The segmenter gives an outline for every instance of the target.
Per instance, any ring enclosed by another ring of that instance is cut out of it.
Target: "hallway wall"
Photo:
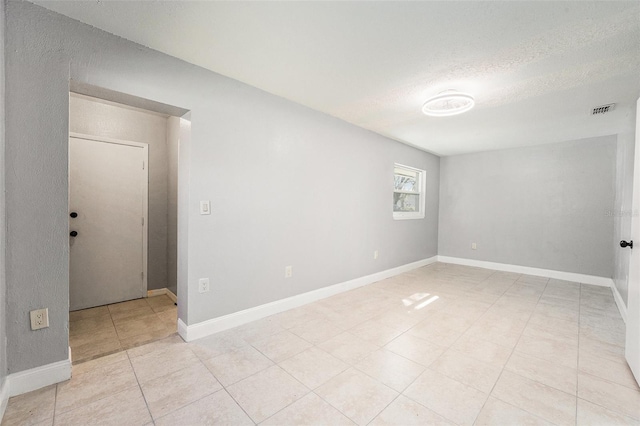
[[[180,319],[189,325],[427,258],[437,255],[439,171],[439,158],[223,76],[151,50],[26,2],[8,3],[7,48],[7,152],[13,167],[7,178],[8,242],[7,284],[9,370],[15,372],[67,359],[68,291],[67,160],[69,79],[192,111],[188,185],[187,203],[188,240],[187,289],[188,311],[179,306]],[[426,219],[397,221],[392,219],[393,166],[395,162],[427,170]],[[29,309],[49,307],[51,328],[31,332],[26,319]],[[199,215],[199,200],[211,200],[212,215]],[[210,277],[211,292],[198,293],[198,279]],[[293,265],[293,277],[285,280],[284,269]],[[379,259],[374,259],[373,250],[379,250]]]
[[[5,47],[5,0],[0,0],[0,171],[0,277],[0,393],[1,395],[7,373],[6,352],[7,341],[6,334],[6,324],[7,320],[6,309],[6,283],[5,274],[6,232],[5,182],[6,165],[5,152]],[[1,417],[1,410],[3,402],[0,394],[0,419]]]
[[[149,183],[148,264],[147,272],[148,282],[148,289],[166,288],[168,275],[167,264],[168,226],[169,150],[167,136],[167,116],[132,108],[98,99],[72,93],[69,100],[70,131],[84,134],[145,143],[149,145]],[[177,232],[174,226],[173,233]]]

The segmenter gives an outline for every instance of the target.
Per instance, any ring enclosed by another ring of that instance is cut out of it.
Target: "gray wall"
[[[189,294],[193,292],[189,284],[189,268],[190,264],[189,253],[189,211],[192,207],[189,188],[190,176],[190,167],[189,167],[191,156],[191,113],[187,112],[179,121],[178,142],[178,184],[177,195],[178,199],[177,226],[178,230],[177,243],[177,250],[178,254],[177,265],[177,297],[179,301],[178,306],[178,318],[189,318]],[[175,143],[175,132],[172,132],[172,143]],[[175,124],[173,121],[169,121],[172,128]]]
[[[5,33],[5,0],[0,0],[0,389],[2,388],[6,375],[7,370],[6,365],[6,301],[5,262],[5,244],[6,236],[5,232],[6,228],[5,217],[5,117],[5,63],[4,59]]]
[[[631,250],[627,249],[622,249],[619,245],[620,240],[629,240],[631,236],[632,199],[634,164],[636,112],[634,107],[627,117],[629,130],[618,135],[617,141],[615,201],[613,213],[614,217],[613,247],[614,257],[613,282],[626,305],[628,300],[628,275]]]
[[[613,219],[616,155],[616,136],[610,136],[562,143],[441,158],[441,192],[438,254],[442,255],[592,275],[611,278],[613,271],[613,252],[611,248],[611,236],[613,232]],[[477,242],[477,250],[471,250],[471,242]]]
[[[67,167],[68,92],[69,79],[191,110],[191,137],[188,149],[188,194],[179,194],[180,200],[188,198],[186,242],[189,257],[186,263],[188,309],[178,310],[182,320],[191,324],[437,255],[439,158],[224,77],[132,43],[25,2],[9,2],[7,9],[7,154],[13,163],[7,176],[8,246],[8,359],[10,373],[67,358],[68,282]],[[427,212],[425,220],[392,220],[393,165],[394,161],[427,170]],[[51,327],[37,332],[28,331],[28,310],[49,306]],[[196,292],[199,277],[211,278],[211,292],[203,294]],[[199,200],[211,200],[213,213],[208,216],[198,215]],[[293,278],[284,279],[284,267],[293,265]],[[380,258],[373,260],[373,250],[380,250]]]
[[[167,120],[167,139],[168,161],[167,190],[167,245],[166,249],[167,269],[167,288],[177,296],[177,268],[178,252],[177,239],[178,235],[177,231],[178,227],[178,173],[180,130],[180,118],[171,116]]]
[[[167,264],[168,234],[172,231],[168,230],[169,158],[169,152],[167,134],[167,117],[156,113],[139,110],[81,95],[73,94],[69,102],[70,131],[90,135],[147,143],[149,148],[149,191],[148,204],[149,208],[148,239],[148,262],[147,273],[148,289],[166,288],[168,275]],[[178,232],[174,226],[172,233]]]

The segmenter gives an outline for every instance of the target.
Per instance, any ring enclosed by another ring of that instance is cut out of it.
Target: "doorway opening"
[[[69,343],[74,364],[79,363],[161,339],[177,333],[178,302],[178,153],[190,126],[185,126],[184,110],[104,90],[83,87],[69,96],[69,215],[70,247],[69,278]]]
[[[71,132],[69,140],[69,205],[70,251],[70,311],[78,311],[144,297],[147,290],[148,242],[149,144],[81,134]]]

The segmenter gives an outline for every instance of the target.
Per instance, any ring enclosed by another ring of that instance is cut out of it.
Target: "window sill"
[[[393,219],[396,220],[407,220],[420,219],[424,219],[425,215],[420,213],[410,214],[405,213],[403,214],[398,214],[394,213],[393,215]]]

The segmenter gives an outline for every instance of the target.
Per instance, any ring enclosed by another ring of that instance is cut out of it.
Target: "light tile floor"
[[[187,344],[178,335],[74,366],[72,380],[11,399],[2,424],[85,425],[95,424],[138,425],[262,424],[269,425],[314,424],[318,425],[461,424],[492,425],[549,424],[568,425],[597,425],[640,424],[640,391],[623,359],[624,327],[609,289],[537,277],[438,263]]]
[[[152,341],[161,339],[177,332],[177,308],[172,300],[166,295],[157,296],[70,312],[69,331],[69,338],[73,363],[76,364],[141,345]]]

